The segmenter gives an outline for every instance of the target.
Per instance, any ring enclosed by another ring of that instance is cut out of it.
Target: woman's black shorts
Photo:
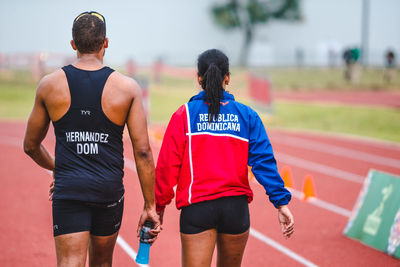
[[[243,233],[249,229],[250,223],[248,203],[247,196],[243,195],[239,196],[223,197],[218,199],[196,203],[182,208],[180,218],[180,232],[184,234],[195,234],[211,229],[216,229],[218,233],[235,234],[239,234]]]
[[[123,196],[120,200],[115,202],[106,204],[102,203],[95,203],[73,200],[53,199],[52,203],[53,217],[53,230],[54,236],[85,231],[89,231],[92,235],[101,236],[105,236],[112,235],[120,229],[122,219],[124,203]]]

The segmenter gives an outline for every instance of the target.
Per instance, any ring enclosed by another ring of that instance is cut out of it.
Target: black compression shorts
[[[182,208],[180,219],[180,232],[184,234],[195,234],[211,229],[216,229],[218,233],[235,234],[239,234],[243,233],[249,229],[250,225],[248,202],[248,197],[244,195],[240,196],[224,197],[218,199],[196,203]]]
[[[52,203],[53,217],[53,230],[54,236],[85,231],[89,231],[92,235],[101,236],[105,236],[112,235],[120,229],[122,219],[124,203],[123,196],[120,200],[115,202],[106,204],[102,203],[95,203],[73,200],[53,199]]]

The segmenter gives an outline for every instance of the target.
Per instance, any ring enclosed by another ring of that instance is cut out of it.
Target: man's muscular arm
[[[24,149],[25,153],[29,155],[36,163],[42,167],[47,169],[53,171],[55,166],[54,159],[41,143],[45,137],[47,133],[49,126],[50,119],[45,105],[43,96],[44,96],[50,85],[49,77],[44,77],[40,83],[37,90],[35,100],[34,106],[28,121],[25,135],[24,140]]]
[[[146,220],[150,220],[154,222],[153,234],[157,235],[160,230],[160,224],[159,217],[156,212],[155,199],[155,168],[151,149],[148,136],[147,126],[147,122],[142,103],[141,91],[136,82],[132,81],[133,100],[127,118],[127,124],[133,148],[137,171],[141,186],[142,192],[144,199],[144,209],[139,222],[137,232],[139,233],[142,226]]]

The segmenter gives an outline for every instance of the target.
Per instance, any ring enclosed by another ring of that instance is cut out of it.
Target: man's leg
[[[95,267],[99,266],[104,267],[112,266],[113,252],[118,235],[118,231],[112,235],[108,236],[100,236],[90,235],[89,250],[89,267]]]
[[[217,234],[215,229],[211,229],[195,234],[185,234],[181,233],[182,255],[182,267],[209,267],[211,264],[213,253],[215,246]]]
[[[94,267],[99,266],[103,267],[112,266],[113,252],[122,220],[124,203],[123,198],[118,201],[105,206],[92,206],[92,221],[89,245],[89,266]]]
[[[217,267],[240,267],[245,248],[248,239],[249,233],[249,229],[247,231],[241,234],[218,234],[217,241],[217,247],[218,251],[217,256]]]
[[[57,260],[57,265],[61,267],[67,266],[70,267],[80,266],[84,267],[85,265],[89,240],[90,218],[90,212],[83,202],[77,201],[53,199],[52,205],[53,217],[53,226],[55,241]]]
[[[83,232],[74,233],[59,235],[55,237],[55,241],[57,260],[57,267],[85,267],[88,245],[89,238],[89,234],[88,230]]]

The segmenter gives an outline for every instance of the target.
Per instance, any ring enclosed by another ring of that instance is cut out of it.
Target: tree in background
[[[212,9],[212,14],[217,25],[227,30],[240,29],[243,31],[244,38],[239,59],[239,64],[242,66],[246,66],[249,52],[251,44],[254,39],[255,25],[267,23],[272,19],[276,19],[290,21],[298,21],[301,19],[300,4],[300,0],[229,0],[226,4],[215,4]]]

